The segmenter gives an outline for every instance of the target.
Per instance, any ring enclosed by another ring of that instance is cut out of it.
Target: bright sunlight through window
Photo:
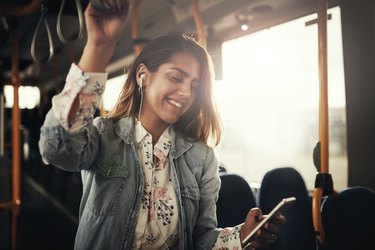
[[[102,99],[104,111],[111,111],[114,107],[116,103],[122,88],[126,80],[127,76],[127,75],[124,74],[119,76],[109,79],[106,83],[105,91],[104,91]]]
[[[223,80],[215,85],[215,91],[223,121],[225,132],[223,141],[217,152],[218,158],[226,168],[228,172],[237,173],[243,176],[251,183],[259,185],[265,173],[273,168],[287,166],[295,167],[303,176],[307,186],[310,190],[314,188],[316,170],[313,164],[312,153],[318,139],[318,115],[319,97],[317,24],[306,26],[305,22],[315,19],[317,15],[311,15],[227,42],[223,43]],[[328,22],[328,63],[330,155],[330,172],[334,180],[335,188],[341,189],[347,186],[347,168],[345,98],[343,60],[340,10],[338,7],[328,10],[332,17]]]
[[[18,88],[19,100],[19,105],[20,109],[32,109],[39,105],[40,103],[40,91],[38,87],[28,86],[21,86]],[[13,86],[11,85],[5,85],[4,88],[4,92],[6,103],[5,102],[5,107],[10,108],[12,108],[14,104],[14,93]]]

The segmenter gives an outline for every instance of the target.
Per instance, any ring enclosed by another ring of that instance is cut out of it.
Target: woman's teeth
[[[182,104],[173,99],[168,99],[170,98],[167,99],[169,103],[175,106],[176,106],[176,107],[181,109],[182,108]]]

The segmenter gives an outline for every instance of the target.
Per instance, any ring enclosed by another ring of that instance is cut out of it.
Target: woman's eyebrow
[[[173,67],[171,69],[178,71],[183,75],[186,77],[189,76],[189,75],[190,74],[185,71],[179,68]]]
[[[178,71],[185,77],[189,77],[191,75],[189,73],[179,68],[173,67],[171,69]],[[196,79],[198,79],[197,77]]]

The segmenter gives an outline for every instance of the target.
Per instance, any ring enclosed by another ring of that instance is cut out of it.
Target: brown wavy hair
[[[188,52],[196,58],[200,66],[199,79],[201,83],[195,101],[189,109],[173,126],[180,131],[185,138],[194,141],[201,141],[216,147],[220,141],[222,132],[222,128],[217,109],[213,98],[212,87],[214,80],[214,74],[211,59],[205,48],[200,45],[192,35],[182,34],[169,34],[157,38],[148,43],[142,50],[131,66],[128,72],[128,77],[122,89],[118,100],[113,110],[109,112],[108,117],[113,118],[134,117],[139,110],[140,102],[140,96],[138,92],[138,87],[136,79],[136,75],[138,66],[143,63],[151,73],[156,72],[161,65],[168,62],[175,53],[180,52]]]

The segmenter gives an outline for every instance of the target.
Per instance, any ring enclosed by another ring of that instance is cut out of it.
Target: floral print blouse
[[[144,189],[141,207],[133,241],[133,249],[166,249],[164,248],[175,249],[178,247],[178,213],[176,199],[173,189],[168,159],[167,156],[171,146],[171,131],[170,127],[166,129],[159,139],[155,146],[152,145],[152,135],[146,131],[139,121],[136,121],[135,130],[135,136],[137,148],[137,153],[143,169],[144,179]]]
[[[174,249],[178,244],[178,214],[176,202],[176,197],[172,186],[169,162],[166,160],[171,146],[171,141],[173,130],[168,127],[161,136],[156,144],[152,146],[152,136],[145,130],[141,124],[137,120],[135,131],[138,158],[140,159],[145,179],[144,184],[144,190],[141,209],[138,220],[133,240],[133,248],[138,249]],[[105,88],[105,83],[107,79],[107,73],[101,73],[83,72],[77,65],[73,64],[68,74],[63,91],[52,99],[54,109],[52,110],[60,123],[66,130],[71,132],[78,131],[92,121],[96,110],[99,104]],[[223,249],[233,250],[242,249],[240,239],[240,231],[241,225],[233,227],[228,227],[221,230],[215,243],[213,249]],[[70,122],[68,122],[68,116],[73,103],[77,96],[79,101],[79,108],[77,112]]]

